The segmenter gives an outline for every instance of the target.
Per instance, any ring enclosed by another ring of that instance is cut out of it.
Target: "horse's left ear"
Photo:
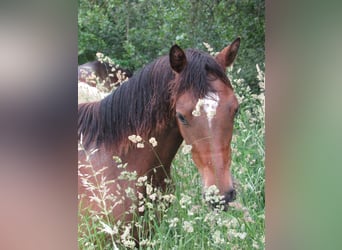
[[[175,72],[180,73],[184,68],[187,62],[185,54],[183,50],[177,45],[173,45],[170,50],[169,56],[170,58],[170,64],[172,68]]]
[[[216,56],[215,58],[218,63],[225,69],[226,67],[231,66],[235,59],[237,55],[240,44],[240,37],[237,37],[232,43],[226,47],[220,52]]]

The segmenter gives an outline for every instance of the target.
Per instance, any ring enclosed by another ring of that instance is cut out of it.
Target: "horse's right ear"
[[[187,62],[186,58],[185,53],[178,45],[173,45],[170,50],[170,51],[169,55],[171,68],[176,72],[179,73],[183,70]]]

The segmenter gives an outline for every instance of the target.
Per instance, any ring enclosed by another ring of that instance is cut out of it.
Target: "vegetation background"
[[[147,0],[78,0],[78,6],[78,60],[79,64],[96,59],[95,52],[101,52],[108,56],[121,66],[128,68],[134,71],[140,68],[147,63],[160,56],[168,53],[170,46],[176,43],[183,48],[190,48],[205,49],[203,42],[210,44],[215,51],[219,51],[237,37],[241,36],[241,45],[238,57],[235,63],[235,68],[244,68],[243,77],[254,93],[259,91],[256,66],[257,63],[264,72],[265,48],[265,7],[264,0]]]

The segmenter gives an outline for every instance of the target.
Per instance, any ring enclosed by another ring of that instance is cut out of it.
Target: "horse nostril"
[[[236,198],[236,190],[234,189],[231,190],[225,193],[224,199],[226,203],[234,201]]]

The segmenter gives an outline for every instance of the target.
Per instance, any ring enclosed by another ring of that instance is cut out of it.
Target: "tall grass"
[[[264,163],[265,154],[264,147],[264,96],[263,91],[259,96],[253,95],[240,75],[244,73],[238,70],[236,74],[230,77],[240,104],[239,113],[235,120],[233,137],[231,145],[233,154],[232,159],[231,169],[237,191],[237,200],[231,204],[227,212],[213,210],[203,199],[201,178],[189,154],[184,154],[180,149],[173,162],[171,175],[174,183],[170,192],[163,193],[149,185],[149,179],[133,177],[137,184],[146,186],[147,196],[137,195],[135,203],[139,211],[144,211],[144,216],[137,216],[135,221],[126,225],[120,221],[115,223],[108,217],[99,216],[91,211],[87,214],[79,214],[79,249],[134,249],[135,245],[132,237],[133,227],[138,228],[140,240],[140,249],[264,249],[265,245],[264,227],[265,213],[265,199],[264,186],[265,182]],[[264,76],[257,65],[257,71],[261,89],[264,90],[265,86]]]

